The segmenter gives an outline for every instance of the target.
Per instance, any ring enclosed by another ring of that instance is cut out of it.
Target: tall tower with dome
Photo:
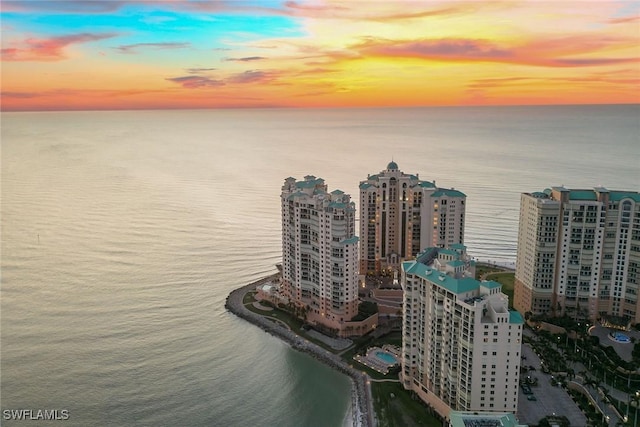
[[[360,182],[360,274],[378,273],[386,269],[397,271],[402,261],[412,259],[421,251],[428,247],[446,247],[451,245],[464,243],[464,222],[466,195],[458,190],[440,188],[436,186],[435,181],[422,181],[418,176],[402,172],[396,162],[392,160],[384,170]]]

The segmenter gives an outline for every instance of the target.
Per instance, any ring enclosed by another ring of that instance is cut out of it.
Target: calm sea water
[[[636,106],[585,106],[575,107],[450,108],[329,110],[230,110],[44,113],[2,113],[2,190],[1,409],[68,409],[71,417],[64,425],[337,426],[349,421],[349,380],[225,311],[223,303],[229,291],[273,271],[280,258],[280,187],[285,177],[312,174],[357,197],[358,182],[384,168],[393,157],[402,170],[468,194],[466,242],[474,257],[503,262],[514,262],[520,192],[541,190],[553,185],[588,188],[601,185],[614,189],[640,190],[640,108]]]

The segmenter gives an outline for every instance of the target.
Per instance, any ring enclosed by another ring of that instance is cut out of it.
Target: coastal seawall
[[[375,425],[372,409],[370,389],[367,383],[368,376],[362,372],[355,369],[349,365],[339,356],[299,336],[292,331],[279,324],[249,310],[243,304],[244,295],[259,285],[274,280],[278,277],[277,273],[232,291],[227,298],[225,306],[231,313],[259,327],[265,331],[287,342],[292,348],[310,355],[351,378],[352,382],[352,414],[354,427],[374,427]]]

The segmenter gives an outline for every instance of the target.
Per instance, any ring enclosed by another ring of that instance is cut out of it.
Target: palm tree
[[[634,395],[629,395],[629,403],[627,407],[627,417],[628,419],[628,415],[629,407],[633,401],[635,409],[634,418],[634,427],[637,427],[638,409],[639,404],[640,406],[640,395],[637,391]]]

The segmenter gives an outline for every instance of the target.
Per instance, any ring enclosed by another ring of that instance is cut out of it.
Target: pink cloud
[[[376,43],[369,48],[365,42],[365,52],[388,56],[411,57],[420,57],[436,59],[439,58],[446,58],[450,59],[455,58],[476,59],[497,58],[501,59],[514,55],[510,50],[501,48],[492,43],[483,40],[463,39],[435,39],[433,40],[423,40],[399,42],[391,42],[387,44],[380,44]]]
[[[574,56],[587,54],[591,55],[612,46],[630,45],[637,41],[624,39],[590,36],[574,36],[561,38],[536,40],[514,47],[503,47],[487,40],[469,39],[446,39],[392,40],[370,38],[359,44],[352,46],[354,50],[358,51],[363,55],[448,61],[512,63],[526,65],[550,67],[582,67],[640,62],[640,58],[634,57],[610,58],[603,54],[599,57],[591,58],[571,58]]]
[[[631,17],[618,18],[610,19],[607,23],[614,24],[634,23],[640,21],[640,16],[629,16]]]
[[[637,62],[640,62],[640,58],[573,58],[575,59],[568,58],[564,59],[562,58],[551,61],[559,66],[573,67],[590,66],[610,65],[617,64]]]
[[[118,50],[122,53],[137,53],[137,50],[141,48],[166,49],[179,49],[191,47],[191,43],[177,42],[163,42],[161,43],[140,43],[125,45],[114,47],[114,49]]]
[[[62,1],[54,0],[42,1],[6,0],[2,2],[2,7],[4,12],[31,12],[35,11],[42,12],[67,13],[107,13],[116,11],[128,3],[127,1],[113,0],[88,0]]]
[[[401,4],[390,4],[377,3],[383,7],[372,10],[364,4],[350,3],[356,7],[348,7],[344,5],[290,1],[284,3],[285,9],[284,15],[305,16],[320,19],[324,18],[333,19],[358,20],[385,21],[389,21],[420,18],[464,13],[466,10],[457,7],[435,8],[421,8],[419,4],[408,2]],[[405,12],[395,12],[398,8],[409,9]],[[470,8],[466,6],[467,12],[471,12]],[[385,7],[390,5],[393,7]]]
[[[88,33],[79,33],[70,35],[54,37],[47,39],[43,39],[29,38],[20,43],[17,47],[3,48],[1,52],[2,61],[58,61],[66,58],[63,49],[72,44],[83,43],[115,37],[119,34],[113,33],[96,34]]]
[[[244,72],[236,74],[226,80],[230,83],[238,84],[257,83],[271,82],[271,81],[275,80],[276,76],[274,73],[256,70],[249,70]]]
[[[217,80],[204,76],[184,76],[180,77],[168,78],[166,80],[174,82],[180,84],[182,87],[190,89],[201,88],[207,88],[224,86],[225,84],[223,81]]]

